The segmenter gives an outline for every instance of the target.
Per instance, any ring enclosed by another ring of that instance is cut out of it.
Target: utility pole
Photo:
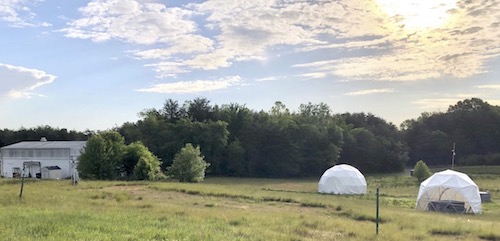
[[[455,154],[456,156],[455,151],[455,143],[453,143],[452,156],[452,164],[451,168],[453,171],[454,167],[454,164]]]

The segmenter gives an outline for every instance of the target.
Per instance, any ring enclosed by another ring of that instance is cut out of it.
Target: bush
[[[113,180],[120,176],[120,170],[119,166],[125,150],[124,138],[116,131],[108,131],[106,132],[102,132],[97,135],[94,135],[89,139],[79,160],[77,168],[81,177],[84,178],[104,180]]]
[[[414,175],[418,180],[420,182],[424,181],[426,179],[431,176],[432,173],[430,171],[428,167],[424,161],[421,160],[417,162],[414,168]]]
[[[140,157],[140,158],[135,167],[133,171],[135,180],[147,180],[152,181],[156,180],[161,179],[162,175],[162,173],[160,169],[161,163],[156,157],[153,156],[149,157]]]
[[[205,176],[205,171],[209,164],[205,162],[204,158],[201,154],[199,147],[193,147],[191,143],[187,143],[180,151],[180,152],[176,154],[172,164],[168,169],[168,174],[172,176],[175,179],[177,179],[181,182],[202,182]]]

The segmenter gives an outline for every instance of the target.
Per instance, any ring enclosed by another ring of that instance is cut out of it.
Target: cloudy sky
[[[311,0],[97,0],[91,1],[71,0],[0,0],[0,129],[30,128],[42,125],[79,130],[105,130],[139,118],[137,113],[147,108],[161,108],[165,99],[170,98],[182,102],[199,97],[207,98],[214,104],[240,103],[254,110],[269,110],[275,101],[281,101],[293,112],[302,103],[327,103],[334,113],[352,112],[370,112],[397,125],[407,119],[417,118],[422,112],[443,111],[460,100],[476,97],[495,105],[500,105],[500,0],[363,0],[341,1]]]

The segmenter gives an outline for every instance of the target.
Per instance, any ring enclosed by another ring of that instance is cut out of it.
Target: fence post
[[[23,163],[23,170],[21,174],[21,186],[19,198],[21,199],[22,198],[24,183],[25,170],[25,166]]]
[[[379,231],[379,188],[377,188],[376,191],[376,235],[378,235]]]

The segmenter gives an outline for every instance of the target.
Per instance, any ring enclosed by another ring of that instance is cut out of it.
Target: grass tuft
[[[459,236],[465,233],[462,230],[458,229],[451,229],[439,228],[435,228],[430,230],[430,234],[435,235],[455,236]]]
[[[153,205],[151,204],[142,204],[144,205],[139,205],[138,208],[144,209],[148,209],[153,208]]]
[[[317,229],[319,225],[318,221],[309,222],[307,221],[303,221],[302,224],[302,226],[313,229]]]
[[[263,196],[262,201],[267,202],[277,202],[292,203],[296,203],[298,202],[293,199],[289,198],[273,197],[264,197]]]
[[[491,233],[489,234],[482,234],[478,235],[479,238],[484,240],[493,241],[500,241],[500,235],[495,234]]]
[[[327,206],[326,204],[314,202],[304,202],[299,205],[303,207],[322,208],[326,208]]]
[[[234,219],[229,221],[229,225],[234,226],[240,226],[248,222],[247,221],[245,218],[241,218],[239,219]]]
[[[338,213],[338,215],[349,218],[356,221],[367,221],[371,222],[376,223],[376,217],[370,215],[355,213],[351,210],[348,210]],[[378,221],[380,224],[388,222],[387,221],[387,219],[385,218],[379,217]]]

